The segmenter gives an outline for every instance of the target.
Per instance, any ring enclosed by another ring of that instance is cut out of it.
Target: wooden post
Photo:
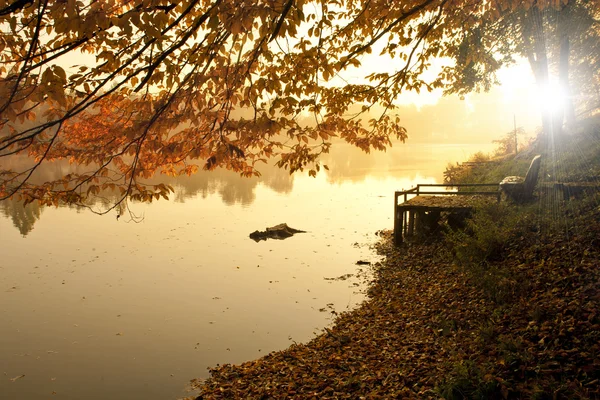
[[[417,236],[421,236],[423,233],[423,216],[424,212],[422,211],[416,211],[415,214],[415,224],[414,222],[415,227],[415,231]]]
[[[404,211],[400,211],[398,212],[399,216],[399,225],[398,234],[396,242],[396,244],[400,245],[403,241],[404,225]]]
[[[395,191],[394,198],[394,242],[397,246],[402,243],[402,230],[403,220],[402,216],[403,212],[399,211],[398,202],[399,193]]]
[[[409,210],[408,213],[408,236],[413,236],[414,234],[415,213],[415,212],[411,210]]]

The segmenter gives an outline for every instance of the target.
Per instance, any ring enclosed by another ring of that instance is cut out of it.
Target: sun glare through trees
[[[538,89],[538,99],[541,109],[545,112],[547,112],[554,116],[562,111],[568,102],[567,94],[563,88],[556,82],[552,82]]]

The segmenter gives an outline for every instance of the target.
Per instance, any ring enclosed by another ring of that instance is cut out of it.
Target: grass
[[[540,182],[592,182],[597,183],[600,176],[600,163],[598,159],[600,152],[600,117],[586,119],[579,123],[577,127],[557,138],[548,138],[540,136],[531,143],[528,148],[521,150],[518,155],[511,154],[496,156],[489,154],[478,153],[472,156],[468,161],[481,163],[475,168],[448,165],[445,175],[445,183],[479,183],[500,182],[505,176],[524,176],[534,155],[542,154],[542,161],[540,173]]]
[[[449,377],[443,380],[435,390],[443,398],[449,400],[461,400],[465,399],[484,400],[503,399],[501,386],[498,381],[494,380],[490,375],[484,373],[485,369],[471,361],[456,363]]]
[[[524,175],[534,155],[541,154],[542,158],[537,193],[534,201],[527,204],[500,203],[477,207],[464,230],[448,230],[444,237],[451,254],[470,274],[475,282],[497,303],[506,303],[526,289],[526,284],[515,280],[507,270],[497,264],[514,255],[523,245],[532,246],[558,233],[576,234],[575,218],[582,217],[583,210],[595,207],[599,203],[594,191],[584,195],[582,199],[568,202],[563,200],[560,193],[552,192],[550,182],[594,182],[596,190],[600,187],[600,119],[591,119],[582,122],[573,134],[552,140],[540,137],[518,155],[507,156],[493,163],[484,163],[474,167],[453,167],[446,175],[448,183],[481,183],[498,182],[509,175]],[[485,154],[476,154],[471,161],[486,161]]]
[[[566,255],[569,249],[587,241],[579,238],[590,224],[597,224],[600,213],[600,124],[597,119],[582,122],[575,134],[552,140],[539,138],[519,156],[511,156],[494,163],[482,163],[474,167],[449,167],[446,172],[447,181],[453,183],[478,183],[497,182],[510,175],[524,175],[532,156],[540,153],[543,159],[535,199],[527,204],[502,203],[477,207],[463,230],[447,230],[444,239],[450,254],[470,279],[471,283],[496,305],[496,310],[510,310],[509,313],[525,315],[535,339],[544,345],[548,339],[536,332],[563,320],[565,315],[556,314],[546,302],[530,301],[531,291],[539,291],[539,283],[547,279],[547,292],[543,294],[548,302],[560,303],[557,293],[562,290],[569,291],[587,278],[583,276],[564,276],[557,281],[548,276],[564,275],[567,268],[572,268],[579,256]],[[531,399],[589,398],[589,392],[579,390],[573,383],[573,378],[564,376],[557,361],[541,363],[531,356],[527,341],[520,335],[501,334],[494,318],[479,326],[480,345],[500,355],[500,363],[513,373],[504,376],[516,381],[528,380],[535,382],[520,393]],[[437,388],[437,393],[444,399],[474,399],[510,397],[498,382],[485,379],[485,368],[478,364],[471,362],[456,365],[451,375],[443,379]],[[590,191],[583,193],[579,198],[567,201],[550,189],[554,182],[580,182],[591,183]],[[571,339],[566,331],[560,331],[554,343],[557,354],[563,354],[571,340],[580,343],[579,339]],[[545,271],[535,283],[526,279],[527,269],[535,267]],[[583,342],[598,343],[600,335],[596,329],[582,333]],[[548,243],[555,249],[541,257],[535,249],[548,248]],[[590,246],[597,246],[600,242],[588,233]],[[599,357],[596,348],[592,346],[594,357]],[[485,158],[479,153],[477,162]]]

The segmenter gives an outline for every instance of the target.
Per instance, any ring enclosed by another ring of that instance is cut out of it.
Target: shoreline
[[[570,139],[559,155],[559,161],[566,172],[563,181],[585,181],[592,176],[592,191],[570,200],[556,198],[553,193],[541,190],[531,204],[515,205],[508,203],[479,209],[467,226],[471,234],[456,231],[437,241],[407,242],[397,247],[392,244],[392,231],[384,231],[374,248],[384,259],[372,265],[373,279],[367,289],[367,299],[355,309],[341,313],[325,331],[311,340],[239,365],[223,365],[212,368],[208,379],[192,383],[199,394],[195,399],[470,399],[600,399],[600,184],[597,177],[600,170],[600,148],[592,135],[581,135]],[[469,174],[468,179],[494,179],[516,169],[521,172],[528,160],[514,158],[489,167],[477,167],[476,174]],[[586,165],[585,175],[581,175],[581,164]]]
[[[373,266],[375,278],[367,293],[368,298],[356,309],[339,314],[330,328],[307,343],[293,345],[284,350],[273,352],[259,359],[236,365],[223,365],[212,368],[208,379],[196,382],[200,395],[195,399],[230,398],[353,398],[364,396],[371,398],[401,397],[414,398],[435,397],[435,377],[442,373],[451,373],[451,362],[459,362],[468,358],[468,352],[455,347],[457,335],[464,341],[469,340],[469,333],[488,311],[484,298],[466,284],[467,280],[456,266],[449,265],[441,249],[442,243],[407,245],[397,248],[392,245],[391,231],[387,231],[375,248],[386,258]],[[428,368],[440,355],[448,357],[447,361]],[[458,300],[448,295],[460,291],[469,294]]]
[[[509,300],[500,302],[482,288],[471,274],[448,256],[447,245],[441,242],[392,246],[391,231],[386,231],[376,248],[386,258],[373,266],[375,278],[367,293],[368,298],[356,309],[339,314],[330,328],[307,343],[294,345],[240,365],[223,365],[212,368],[208,379],[194,382],[193,386],[199,393],[194,399],[383,399],[392,398],[415,399],[521,399],[525,398],[600,399],[600,270],[597,266],[600,259],[600,207],[594,206],[577,227],[577,237],[557,235],[536,243],[527,241],[504,261],[505,275],[496,288]]]

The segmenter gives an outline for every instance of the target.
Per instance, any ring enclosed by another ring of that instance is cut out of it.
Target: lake
[[[369,268],[355,264],[359,260],[373,262],[379,260],[370,247],[377,239],[376,231],[393,228],[393,190],[407,189],[418,183],[439,183],[448,162],[462,161],[478,150],[490,151],[485,145],[398,145],[384,153],[366,155],[346,145],[335,145],[324,160],[331,170],[314,178],[267,167],[260,178],[245,179],[227,171],[202,172],[191,177],[168,181],[177,189],[171,199],[148,204],[132,203],[129,208],[142,220],[136,223],[126,215],[118,219],[115,212],[102,216],[71,207],[45,208],[8,202],[0,203],[0,244],[3,258],[0,267],[0,399],[110,399],[177,399],[185,396],[190,379],[208,377],[207,368],[218,364],[243,362],[289,346],[293,342],[306,342],[330,324],[335,314],[348,310],[363,302]],[[294,228],[308,231],[287,239],[253,242],[248,233],[284,222]]]

